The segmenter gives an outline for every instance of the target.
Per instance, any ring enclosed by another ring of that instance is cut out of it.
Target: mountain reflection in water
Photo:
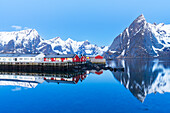
[[[108,61],[108,66],[115,67],[123,67],[125,68],[124,71],[112,71],[113,76],[127,89],[139,100],[143,103],[145,99],[148,94],[155,93],[161,93],[170,92],[170,60],[161,59],[163,60],[155,59],[128,59],[126,60],[116,60]]]

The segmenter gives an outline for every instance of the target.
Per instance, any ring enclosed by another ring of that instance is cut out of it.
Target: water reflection
[[[32,76],[26,75],[28,76],[22,75],[15,75],[15,73],[1,73],[0,76],[0,85],[3,86],[17,86],[29,88],[34,88],[39,84],[44,82],[43,77],[39,76]]]
[[[76,84],[80,81],[82,82],[87,76],[87,72],[83,72],[85,73],[80,73],[66,74],[62,75],[64,76],[58,75],[48,76],[44,76],[44,80],[49,83],[59,83],[57,84],[61,83]]]
[[[161,93],[170,92],[170,60],[164,60],[166,59],[161,60],[155,59],[128,59],[124,60],[116,60],[108,61],[106,65],[117,69],[113,69],[112,73],[115,79],[116,79],[127,89],[139,100],[143,102],[148,94],[155,93]],[[32,72],[28,70],[28,72],[20,70],[20,72],[13,70],[9,70],[9,72],[6,71],[9,69],[5,69],[5,73],[2,68],[1,70],[0,68],[0,85],[3,86],[18,86],[16,87],[18,88],[12,90],[20,90],[18,87],[30,88],[34,88],[38,86],[40,84],[45,83],[64,84],[76,84],[79,82],[83,82],[87,78],[90,73],[92,73],[96,75],[102,75],[103,73],[103,69],[99,69],[99,71],[94,70],[96,69],[92,69],[84,70],[86,69],[64,72],[58,71],[54,73],[52,71],[41,73],[39,71],[35,72]],[[121,67],[125,68],[122,70]],[[121,70],[120,70],[116,68],[120,68]],[[92,79],[95,80],[97,79]]]
[[[142,59],[144,60],[138,59],[128,59],[126,60],[116,60],[108,61],[108,65],[112,67],[123,67],[125,68],[124,71],[112,71],[114,77],[127,89],[139,100],[143,103],[145,99],[148,94],[155,93],[161,93],[170,92],[170,60],[147,59]]]
[[[30,73],[22,72],[15,72],[13,69],[13,72],[2,72],[2,70],[1,69],[0,76],[0,86],[18,86],[28,88],[34,88],[39,84],[41,84],[45,82],[50,83],[55,83],[59,84],[62,83],[72,84],[76,84],[80,81],[82,82],[88,76],[87,74],[93,73],[99,75],[103,73],[103,70],[98,71],[94,70],[85,70],[83,71],[79,70],[72,72],[65,72],[47,73],[42,73],[28,72]]]

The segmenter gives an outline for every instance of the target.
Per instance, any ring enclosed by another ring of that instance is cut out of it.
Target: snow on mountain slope
[[[166,25],[163,23],[161,23],[157,25],[148,23],[148,26],[149,28],[157,39],[159,43],[160,43],[166,47],[170,47],[170,25]]]
[[[37,53],[38,51],[36,49],[37,45],[43,40],[38,34],[38,33],[35,29],[31,30],[33,29],[27,29],[29,30],[25,30],[14,32],[0,32],[0,52],[13,53]]]
[[[77,52],[79,48],[84,42],[85,41],[76,42],[78,41],[73,41],[72,39],[68,38],[65,42],[67,43],[65,44],[70,44],[72,47],[75,53],[76,52]]]
[[[72,39],[68,38],[66,41],[66,43],[71,45],[74,52],[78,54],[93,55],[101,54],[99,55],[101,55],[108,50],[108,46],[105,46],[99,47],[96,45],[91,44],[88,40],[84,41],[76,42],[78,41],[73,41]]]
[[[43,40],[35,29],[27,29],[29,30],[25,30],[14,32],[0,32],[0,52],[3,53],[37,53],[41,52],[47,54],[71,54],[75,53],[79,54],[92,55],[103,54],[103,52],[107,51],[108,47],[99,47],[96,45],[90,44],[90,42],[86,41],[75,41],[69,38],[65,41],[58,37],[48,40]]]
[[[107,52],[108,47],[107,46],[99,47],[96,45],[91,44],[90,42],[86,40],[86,41],[83,42],[83,43],[75,53],[80,54],[91,55],[95,55],[99,54],[102,55],[106,50]]]
[[[65,43],[65,41],[64,41],[59,37],[57,37],[49,40],[45,40],[39,43],[38,48],[38,50],[46,54],[56,53],[61,54],[73,54],[74,53],[70,44]],[[47,49],[51,51],[47,51],[45,52],[46,48]]]
[[[127,58],[138,57],[166,57],[170,56],[170,25],[166,25],[162,24],[163,23],[157,25],[155,24],[147,23],[146,20],[143,15],[140,15],[139,17],[134,20],[130,26],[125,29],[122,33],[115,38],[113,42],[109,48],[107,52],[104,53],[105,58],[118,58],[123,57]]]
[[[61,37],[57,37],[49,40],[45,40],[41,42],[40,43],[38,46],[38,50],[43,52],[44,50],[42,48],[46,49],[49,48],[50,52],[52,51],[56,53],[63,54],[71,54],[75,53],[81,55],[79,54],[90,55],[95,55],[99,54],[102,55],[103,53],[103,52],[107,51],[108,47],[107,46],[99,47],[96,45],[91,44],[89,41],[82,41],[78,42],[73,40],[69,38],[65,41],[60,38]]]

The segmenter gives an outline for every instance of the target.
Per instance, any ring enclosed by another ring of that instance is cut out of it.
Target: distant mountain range
[[[95,55],[99,54],[102,55],[103,53],[103,52],[107,51],[108,47],[106,46],[99,47],[96,45],[91,44],[89,41],[79,41],[81,42],[75,41],[69,38],[65,41],[58,37],[48,40],[43,39],[38,33],[35,29],[27,29],[29,30],[25,30],[14,32],[0,32],[0,53],[36,53],[55,54],[71,54],[75,53],[78,54],[91,55]]]
[[[107,52],[104,53],[105,58],[109,59],[116,58],[135,58],[140,57],[138,58],[155,57],[170,57],[170,25],[166,25],[162,23],[158,24],[159,25],[155,24],[147,23],[146,20],[143,15],[141,15],[135,19],[130,26],[126,28],[123,32],[116,37],[113,42],[109,48]]]
[[[69,38],[65,41],[58,37],[48,40],[43,39],[38,33],[35,29],[31,29],[14,32],[0,32],[0,53],[35,53],[56,54],[71,54],[75,53],[78,54],[91,55],[95,55],[99,54],[104,56],[106,59],[119,58],[138,58],[159,57],[170,57],[170,25],[166,25],[162,23],[158,24],[153,24],[146,22],[146,20],[143,15],[141,15],[135,19],[130,26],[126,28],[123,32],[116,37],[110,47],[106,46],[102,46],[100,47],[96,45],[92,44],[88,41],[75,41]]]

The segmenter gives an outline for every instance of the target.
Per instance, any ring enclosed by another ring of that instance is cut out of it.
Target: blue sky
[[[72,38],[74,40],[80,41],[84,40],[88,40],[92,43],[100,46],[103,45],[110,45],[115,37],[120,33],[127,27],[128,27],[133,20],[141,14],[143,14],[148,22],[152,23],[156,22],[157,23],[163,23],[170,24],[170,16],[169,12],[170,10],[169,3],[170,5],[170,0],[158,0],[160,1],[154,0],[0,0],[0,31],[15,31],[14,27],[17,26],[21,26],[23,30],[24,27],[29,28],[36,29],[39,33],[44,39],[48,39],[53,38],[58,36],[65,40],[68,38]],[[20,28],[18,27],[18,31]]]

